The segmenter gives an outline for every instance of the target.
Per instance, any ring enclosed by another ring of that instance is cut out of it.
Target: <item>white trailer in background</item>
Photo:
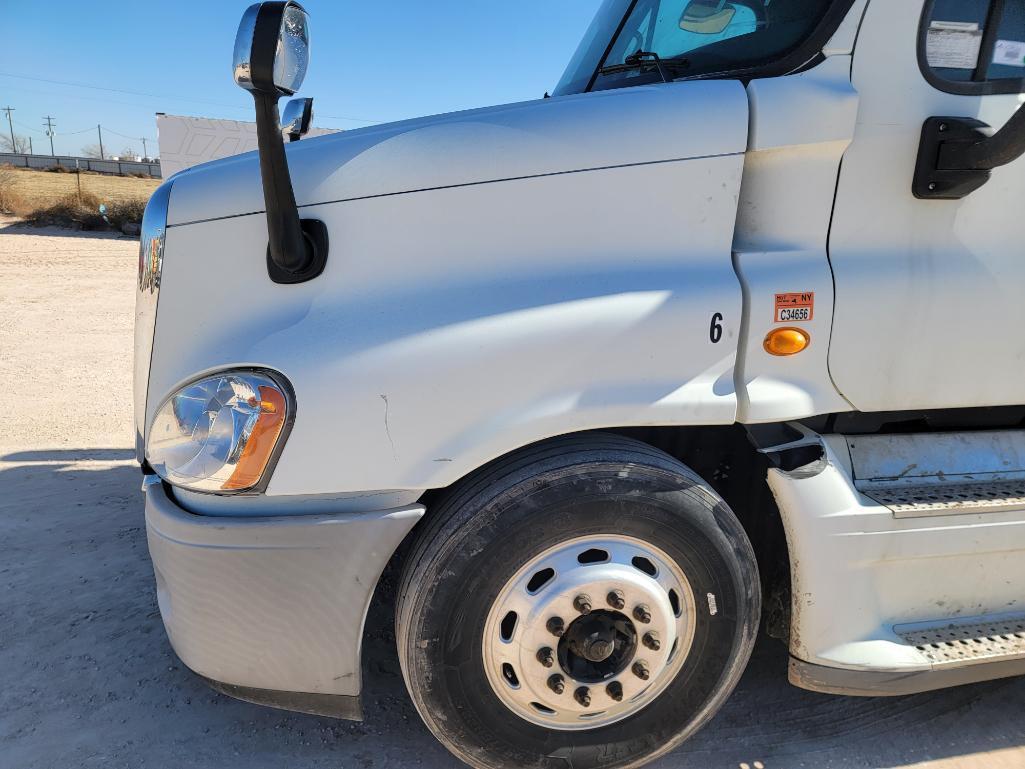
[[[254,122],[175,115],[157,113],[156,117],[161,173],[165,179],[183,170],[199,164],[257,150],[256,126]],[[335,133],[338,129],[311,128],[307,135],[316,136]]]

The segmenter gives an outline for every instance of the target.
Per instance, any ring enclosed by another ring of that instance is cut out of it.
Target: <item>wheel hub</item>
[[[569,652],[582,657],[591,662],[602,662],[609,658],[615,649],[617,641],[617,624],[621,622],[618,616],[610,612],[597,612],[577,619],[570,626],[568,632],[564,635],[562,643],[566,644]]]
[[[637,633],[632,622],[618,611],[598,610],[587,615],[579,617],[572,622],[559,643],[559,660],[561,667],[577,681],[591,683],[603,681],[620,673],[634,656],[637,642]]]
[[[654,700],[677,675],[690,647],[693,635],[694,601],[690,585],[678,566],[662,550],[640,540],[616,534],[576,538],[544,551],[520,568],[497,595],[484,625],[483,656],[489,683],[504,705],[527,721],[562,730],[598,728],[630,716]]]

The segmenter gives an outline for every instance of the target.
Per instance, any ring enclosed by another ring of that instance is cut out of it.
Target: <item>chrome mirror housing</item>
[[[236,35],[233,59],[233,75],[236,83],[247,90],[272,95],[291,95],[300,88],[308,68],[310,47],[308,15],[302,6],[292,0],[285,2],[265,2],[252,5],[244,13]]]
[[[297,98],[288,101],[282,113],[281,124],[282,135],[290,141],[297,141],[310,130],[312,119],[313,98]]]

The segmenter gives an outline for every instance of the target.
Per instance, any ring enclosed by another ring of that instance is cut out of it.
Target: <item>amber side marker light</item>
[[[809,334],[801,329],[788,327],[774,329],[767,334],[763,344],[765,351],[772,355],[779,356],[789,356],[799,353],[808,347],[811,340]]]
[[[244,448],[238,463],[230,478],[221,487],[225,490],[239,490],[248,488],[258,483],[268,463],[284,423],[286,405],[284,397],[279,391],[268,387],[260,387],[260,402],[253,398],[249,405],[260,409],[260,415]]]

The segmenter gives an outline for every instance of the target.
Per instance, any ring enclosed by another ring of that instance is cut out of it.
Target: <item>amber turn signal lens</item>
[[[266,468],[283,426],[286,406],[284,397],[280,391],[261,385],[259,405],[260,414],[233,473],[221,488],[225,490],[239,490],[251,487],[258,483]]]
[[[765,350],[770,354],[778,356],[787,356],[796,354],[807,348],[810,343],[810,335],[801,329],[795,328],[778,328],[772,330],[766,335],[763,345]]]

